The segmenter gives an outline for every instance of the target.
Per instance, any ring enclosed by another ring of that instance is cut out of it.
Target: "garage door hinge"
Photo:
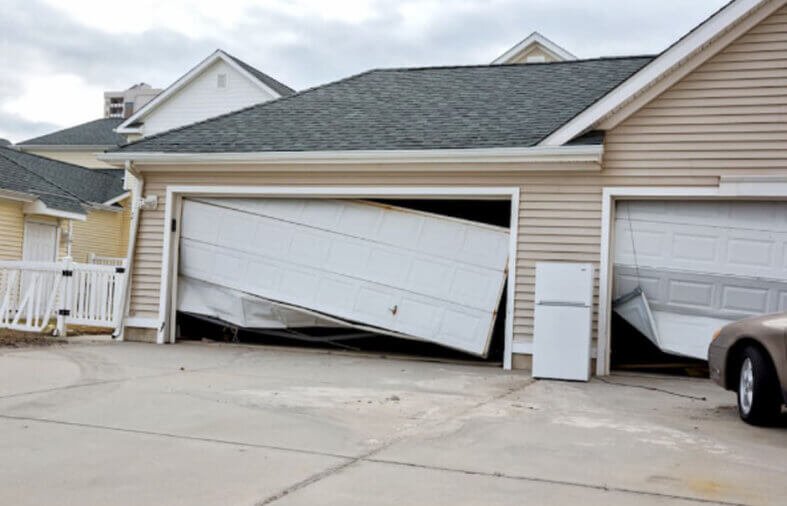
[[[172,219],[171,222],[171,232],[175,232],[177,227],[177,224],[176,219]]]

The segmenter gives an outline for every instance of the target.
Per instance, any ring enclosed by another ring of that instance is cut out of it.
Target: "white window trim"
[[[236,196],[318,198],[455,198],[501,200],[511,200],[511,220],[510,224],[507,297],[505,321],[504,356],[503,368],[510,371],[512,364],[514,321],[514,310],[516,291],[516,272],[518,240],[520,189],[516,187],[344,187],[254,186],[182,186],[174,185],[166,187],[166,197],[160,290],[159,312],[155,327],[157,331],[157,343],[175,342],[174,316],[176,311],[178,246],[182,225],[181,214],[182,198],[192,196],[231,197]],[[177,216],[176,232],[172,232],[170,225]]]
[[[614,260],[614,223],[616,202],[624,200],[707,200],[711,201],[726,200],[787,200],[787,176],[723,176],[718,187],[608,187],[603,189],[602,200],[600,268],[599,269],[599,301],[596,375],[602,376],[610,374],[610,330],[612,297],[612,279]]]

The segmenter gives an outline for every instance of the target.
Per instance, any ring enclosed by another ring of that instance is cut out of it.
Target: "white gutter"
[[[416,164],[449,163],[470,164],[493,163],[528,164],[586,164],[597,165],[597,168],[588,168],[584,170],[599,170],[604,150],[603,145],[582,146],[561,146],[514,148],[450,149],[420,150],[372,150],[277,152],[222,153],[115,152],[105,153],[96,157],[100,160],[118,165],[127,161],[149,164],[186,165],[247,164],[310,164],[341,165],[366,164]],[[555,170],[578,170],[577,167],[554,167]],[[529,170],[525,167],[519,167],[514,170]]]
[[[5,199],[18,201],[25,202],[33,202],[39,198],[35,195],[22,192],[13,191],[13,190],[0,189],[0,198]]]
[[[130,308],[130,298],[132,279],[133,265],[133,261],[139,224],[139,215],[141,211],[142,200],[142,196],[144,188],[144,178],[134,170],[132,162],[126,161],[125,166],[126,172],[133,175],[138,179],[137,184],[132,192],[131,204],[132,213],[127,247],[125,271],[126,278],[123,290],[122,316],[116,337],[121,341],[124,340],[124,334]]]

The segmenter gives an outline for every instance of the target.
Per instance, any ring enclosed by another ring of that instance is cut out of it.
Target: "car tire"
[[[780,395],[778,379],[770,359],[766,352],[758,347],[750,346],[744,349],[740,363],[737,393],[739,413],[742,420],[749,424],[763,426],[771,425],[780,416],[782,400]]]

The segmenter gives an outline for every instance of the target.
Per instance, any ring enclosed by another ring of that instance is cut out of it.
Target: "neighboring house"
[[[103,256],[124,257],[129,235],[117,233],[121,230],[128,230],[129,215],[120,204],[129,200],[119,178],[79,166],[58,161],[0,146],[0,259],[11,260],[51,261],[69,255],[76,261],[85,262],[91,253]]]
[[[578,59],[574,55],[537,32],[533,33],[497,58],[491,63],[496,64],[544,63],[548,63],[562,61],[569,61]]]
[[[787,0],[734,0],[657,57],[604,58],[540,64],[377,70],[142,140],[102,157],[120,167],[128,162],[143,181],[146,194],[158,196],[159,208],[141,213],[136,241],[127,337],[173,339],[173,304],[179,231],[181,201],[193,195],[333,197],[507,199],[513,206],[504,365],[523,366],[532,350],[535,262],[550,260],[588,262],[598,267],[596,346],[597,373],[608,373],[613,266],[626,241],[615,241],[616,200],[674,202],[651,206],[651,220],[660,224],[653,233],[637,235],[641,262],[651,262],[665,246],[667,253],[724,272],[724,279],[675,279],[660,304],[690,310],[700,307],[710,315],[744,313],[771,299],[785,306],[785,241],[778,231],[747,229],[733,236],[732,218],[752,211],[787,216],[787,160],[784,113],[787,103]],[[693,216],[704,216],[706,230],[728,230],[727,238],[676,229],[674,224]],[[758,265],[768,267],[774,289],[753,288],[749,282]],[[736,207],[751,198],[769,202],[765,212]]]
[[[146,83],[138,83],[123,91],[108,91],[104,92],[104,118],[127,118],[146,104],[162,91],[161,89],[153,88]]]
[[[113,131],[123,122],[123,118],[102,118],[23,141],[14,146],[19,149],[26,152],[90,168],[114,168],[110,165],[97,159],[97,154],[116,148],[126,142],[125,137]]]
[[[221,50],[217,50],[125,120],[117,127],[116,131],[127,136],[130,140],[151,135],[254,105],[293,94],[294,90],[253,67]]]

